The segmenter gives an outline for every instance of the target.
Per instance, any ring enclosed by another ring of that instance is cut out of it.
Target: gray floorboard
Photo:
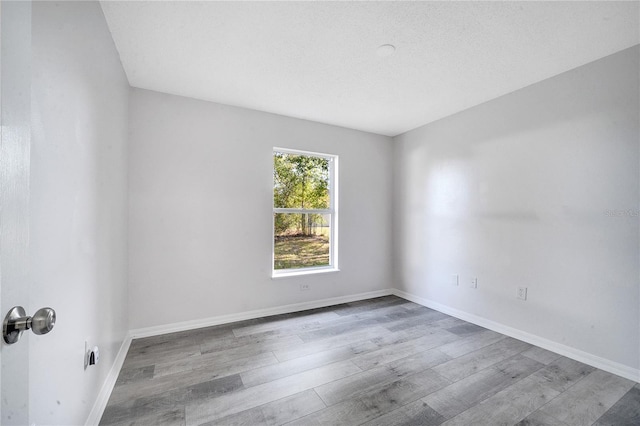
[[[200,426],[207,425],[386,425],[480,425],[597,426],[640,425],[640,385],[559,355],[393,296],[388,296],[329,307],[244,321],[212,327],[133,340],[100,424],[105,426],[144,425]]]
[[[529,348],[530,345],[512,338],[506,338],[470,353],[451,360],[434,367],[434,370],[453,381],[457,381],[515,355]]]
[[[549,415],[545,414],[538,410],[525,418],[521,421],[517,423],[517,426],[568,426],[566,423],[562,422],[555,418]]]
[[[573,425],[591,425],[607,411],[633,387],[634,383],[628,380],[600,370],[595,370],[572,386],[548,404],[542,407],[541,411],[563,422]]]
[[[327,407],[322,400],[313,389],[311,389],[261,406],[265,417],[265,423],[270,426],[281,425],[297,419],[325,408]]]
[[[595,424],[595,426],[635,426],[640,425],[640,385],[636,385],[628,392],[602,416],[598,420]]]

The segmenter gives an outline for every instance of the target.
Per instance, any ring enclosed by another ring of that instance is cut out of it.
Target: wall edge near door
[[[86,421],[84,426],[97,426],[101,419],[117,379],[125,359],[132,340],[130,333],[125,336],[125,337],[119,350],[115,358],[112,366],[108,373]]]
[[[206,327],[275,315],[284,314],[325,307],[345,303],[385,296],[393,294],[391,289],[384,289],[375,291],[311,301],[268,308],[206,318],[197,320],[187,321],[157,326],[130,330],[130,336],[133,338],[140,338]]]
[[[575,348],[558,343],[536,335],[496,322],[453,308],[441,304],[428,299],[417,296],[395,288],[392,288],[391,294],[421,305],[508,336],[534,345],[608,372],[636,382],[640,382],[640,369],[636,369],[583,351]]]

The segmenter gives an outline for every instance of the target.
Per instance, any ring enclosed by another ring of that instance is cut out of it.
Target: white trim
[[[313,209],[291,208],[273,208],[274,213],[295,214],[318,214],[329,215],[333,214],[333,209]]]
[[[86,421],[84,426],[93,426],[98,425],[101,419],[123,364],[132,341],[131,335],[129,332],[125,337],[123,342],[114,360],[114,362],[105,379],[102,387],[97,397]]]
[[[570,358],[597,368],[628,379],[636,382],[640,382],[640,369],[636,369],[583,351],[575,348],[558,343],[536,335],[456,309],[406,292],[398,289],[392,288],[391,293],[397,296],[421,305],[497,332],[523,341]]]
[[[212,326],[268,316],[290,313],[330,306],[345,303],[385,296],[393,294],[391,289],[380,290],[357,294],[330,298],[281,306],[212,317],[198,320],[186,321],[158,326],[135,329],[130,331],[131,338],[140,338]]]
[[[276,279],[280,278],[300,276],[303,275],[307,275],[324,273],[339,272],[340,270],[334,267],[330,266],[326,266],[324,267],[314,267],[294,269],[284,269],[274,270],[272,275],[272,279]]]
[[[274,147],[272,151],[275,152],[279,152],[289,154],[310,156],[319,157],[331,160],[333,158],[337,155],[315,152],[296,149],[286,148]]]
[[[339,260],[338,251],[339,245],[338,226],[339,216],[338,212],[339,198],[339,159],[338,155],[334,155],[330,160],[329,165],[330,179],[329,183],[330,199],[330,208],[332,209],[330,229],[331,236],[330,247],[330,261],[332,267],[339,271]]]

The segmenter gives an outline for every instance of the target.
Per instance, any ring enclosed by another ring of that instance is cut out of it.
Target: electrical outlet
[[[518,287],[517,292],[517,298],[523,300],[527,300],[527,287]]]
[[[305,291],[310,290],[310,284],[300,284],[300,291]]]
[[[457,274],[453,274],[451,277],[451,284],[454,286],[458,286],[459,284],[459,276]]]
[[[477,278],[475,277],[471,279],[470,286],[472,288],[477,289]]]

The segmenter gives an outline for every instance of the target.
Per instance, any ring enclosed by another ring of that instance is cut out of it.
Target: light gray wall
[[[391,203],[391,138],[270,114],[133,88],[130,99],[130,123],[129,180],[130,198],[129,228],[130,260],[130,324],[133,329],[174,323],[390,288],[391,279]],[[271,279],[272,251],[272,147],[297,149],[339,155],[339,266],[340,272]],[[310,283],[311,290],[300,292],[300,283]]]
[[[30,401],[31,421],[38,424],[84,424],[128,329],[126,215],[127,207],[127,123],[129,87],[99,4],[95,2],[33,2],[32,121],[30,227],[32,283],[31,311],[43,306],[55,307],[58,317],[56,327],[49,335],[28,339],[31,346],[30,371]],[[100,347],[100,363],[84,371],[84,340]]]
[[[395,191],[395,267],[396,284],[400,289],[439,304],[494,321],[635,369],[640,368],[639,229],[639,50],[637,46],[396,137],[394,149]],[[528,301],[516,300],[517,286],[528,286]],[[450,285],[451,274],[460,274],[460,286]],[[478,277],[478,289],[469,288],[470,278]]]

